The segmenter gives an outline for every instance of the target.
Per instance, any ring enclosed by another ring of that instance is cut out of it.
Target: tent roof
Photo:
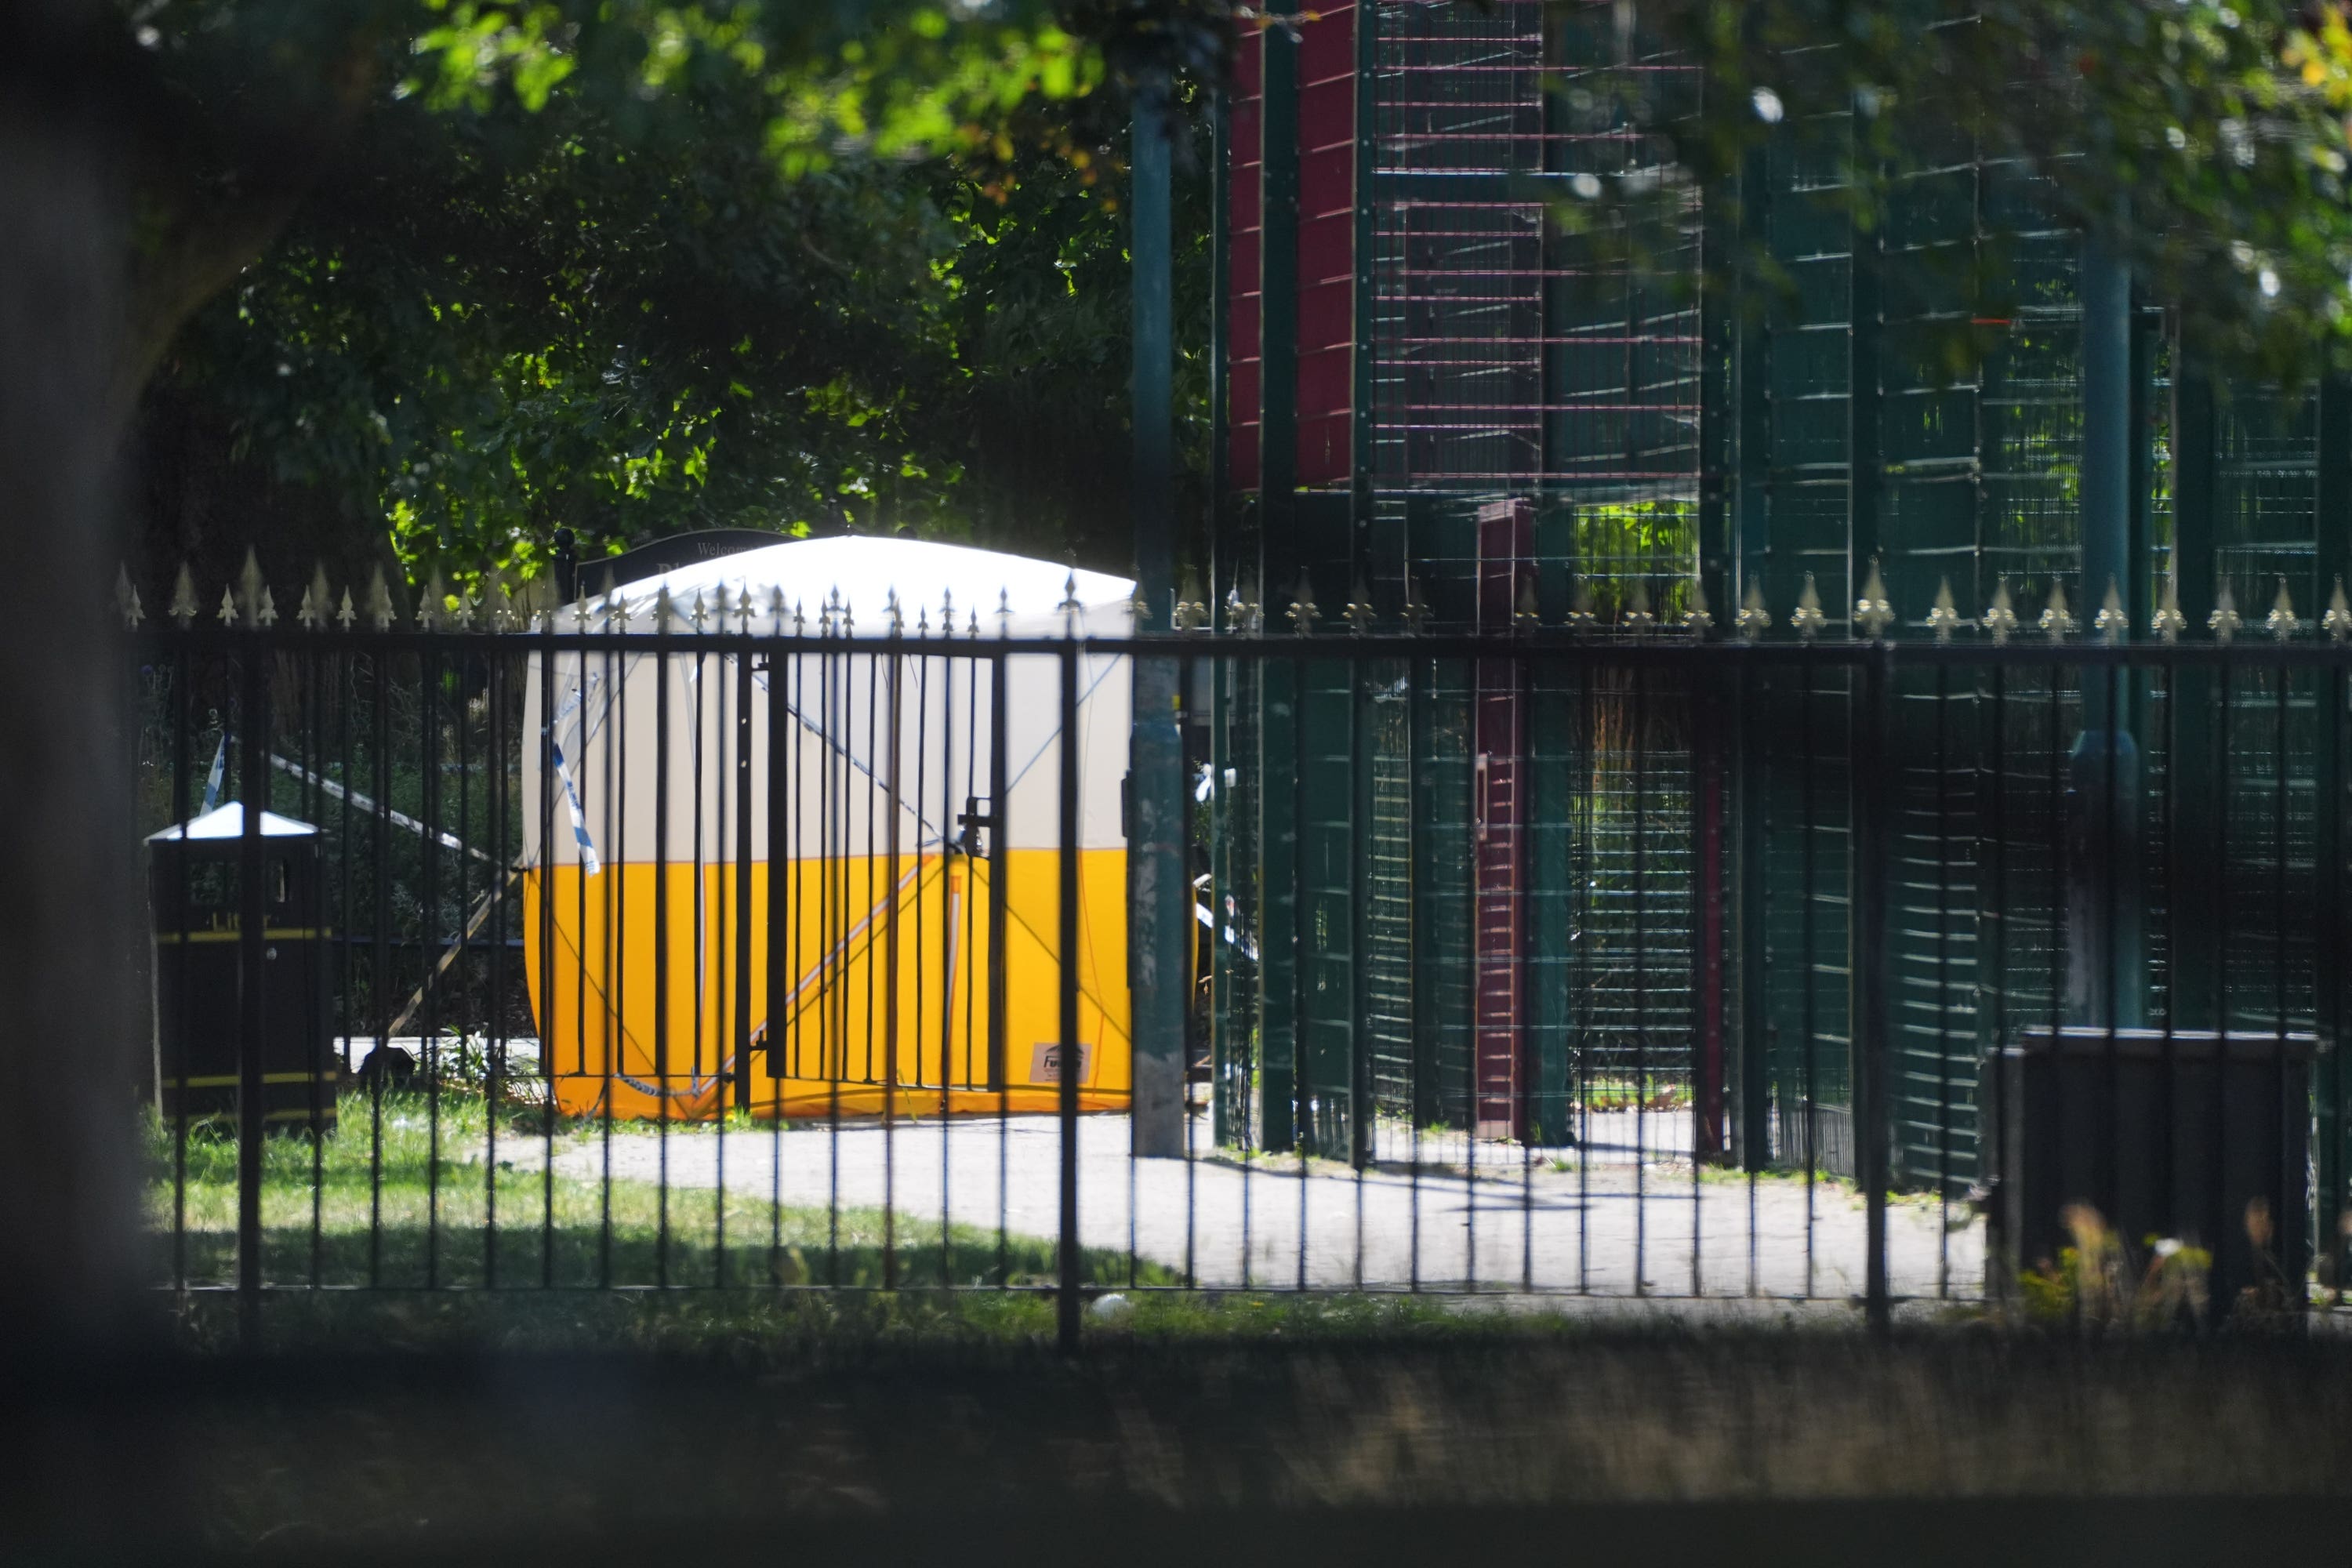
[[[166,828],[150,836],[147,842],[236,839],[243,836],[245,829],[245,807],[240,801],[231,801],[182,824]],[[312,826],[264,810],[261,815],[261,836],[267,837],[313,837],[319,830]]]
[[[665,587],[681,605],[696,594],[723,590],[731,602],[746,588],[763,615],[772,592],[781,589],[787,604],[799,603],[812,617],[837,589],[861,624],[879,626],[889,594],[895,590],[910,626],[919,607],[936,614],[950,593],[960,624],[976,610],[986,628],[1002,603],[1018,620],[1050,615],[1060,607],[1075,577],[1076,601],[1085,607],[1125,605],[1134,593],[1132,581],[1045,561],[931,541],[856,536],[838,536],[790,542],[701,562],[615,587],[616,595],[635,612]]]

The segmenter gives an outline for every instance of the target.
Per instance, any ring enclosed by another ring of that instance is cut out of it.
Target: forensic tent
[[[557,1104],[572,1113],[711,1118],[744,1096],[754,1114],[792,1118],[1051,1110],[1059,1096],[1060,658],[990,653],[1000,637],[1126,637],[1132,626],[1130,582],[1030,559],[925,541],[845,537],[782,542],[619,585],[558,612],[555,638],[530,658],[522,748],[525,963]],[[1124,1109],[1130,1083],[1121,781],[1126,770],[1130,691],[1125,657],[1078,655],[1079,1085],[1085,1109]],[[572,633],[616,634],[597,647],[571,643]]]

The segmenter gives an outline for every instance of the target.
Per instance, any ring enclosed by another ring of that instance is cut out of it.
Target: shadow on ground
[[[313,1355],[154,1358],[48,1371],[11,1395],[20,1457],[0,1481],[13,1561],[498,1561],[641,1562],[689,1551],[697,1563],[899,1554],[919,1561],[1164,1561],[1523,1556],[1552,1561],[1987,1563],[2062,1552],[2070,1562],[2237,1560],[2320,1546],[2347,1521],[2352,1485],[2352,1347],[2320,1340],[2099,1344],[1943,1331],[1875,1344],[1842,1332],[1656,1329],[1239,1344],[1103,1336],[1076,1360],[1013,1338],[951,1344],[878,1335],[794,1353]]]

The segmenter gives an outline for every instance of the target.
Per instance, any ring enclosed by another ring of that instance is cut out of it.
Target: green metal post
[[[2343,1280],[2346,1150],[2342,1064],[2345,986],[2341,963],[2324,959],[2315,981],[2315,1028],[2324,1047],[2315,1063],[2315,1096],[2317,1129],[2317,1235],[2323,1280],[2340,1286]],[[2313,678],[2319,715],[2315,758],[2315,930],[2322,954],[2342,954],[2345,941],[2343,816],[2346,804],[2342,751],[2347,684],[2343,674],[2330,669]],[[2352,381],[2333,374],[2321,381],[2317,395],[2314,608],[2324,606],[2347,571],[2352,552]]]
[[[1767,885],[1766,749],[1770,702],[1749,676],[1740,689],[1737,715],[1738,882],[1737,889],[1739,998],[1740,1163],[1749,1171],[1762,1170],[1770,1158],[1770,1079]],[[1729,521],[1736,545],[1724,605],[1716,612],[1727,624],[1750,584],[1762,585],[1769,540],[1771,406],[1769,367],[1769,332],[1758,300],[1741,289],[1735,322],[1738,478]],[[1760,252],[1767,236],[1769,174],[1768,152],[1759,146],[1744,161],[1738,190],[1743,278],[1748,258]]]
[[[1184,1152],[1184,1037],[1189,984],[1182,745],[1177,709],[1180,667],[1173,657],[1133,659],[1130,754],[1129,965],[1133,1050],[1133,1151],[1139,1157],[1181,1157]],[[1156,74],[1137,93],[1130,180],[1134,546],[1137,570],[1138,634],[1172,631],[1174,559],[1171,185],[1168,81]]]
[[[2084,672],[2084,725],[2070,759],[2066,910],[2068,921],[2066,1007],[2070,1023],[2133,1028],[2144,1022],[2146,961],[2139,868],[2140,766],[2119,672]],[[2093,237],[2083,243],[2080,269],[2083,422],[2080,470],[2082,559],[2081,595],[2088,619],[2113,584],[2119,592],[2130,583],[2133,512],[2131,288],[2128,268],[2109,246]]]
[[[1281,615],[1298,582],[1300,563],[1296,488],[1300,153],[1298,134],[1298,42],[1286,27],[1274,26],[1262,32],[1261,298],[1261,384],[1258,594],[1269,629],[1283,628]],[[1258,673],[1261,784],[1255,800],[1260,814],[1259,919],[1260,1146],[1270,1152],[1286,1152],[1293,1144],[1296,1085],[1304,1037],[1295,994],[1299,953],[1301,847],[1292,773],[1297,765],[1302,668],[1292,661],[1268,661]]]
[[[2218,859],[2221,807],[2215,765],[2213,682],[2210,669],[2184,667],[2172,673],[2167,699],[2172,707],[2169,767],[2173,876],[2170,930],[2169,1022],[2177,1030],[2221,1027],[2222,977],[2217,911],[2221,870]],[[2172,434],[2174,502],[2172,571],[2174,592],[2191,627],[2201,627],[2214,606],[2218,585],[2214,536],[2217,434],[2214,388],[2187,345],[2175,342]]]
[[[1884,774],[1897,765],[1885,726],[1892,723],[1892,701],[1871,702],[1874,680],[1892,679],[1874,659],[1862,678],[1846,671],[1830,675],[1848,697],[1853,773],[1846,810],[1857,843],[1845,866],[1846,918],[1843,937],[1850,1034],[1847,1062],[1854,1174],[1871,1205],[1868,1245],[1874,1249],[1872,1290],[1879,1289],[1885,1238],[1883,1204],[1892,1127],[1873,1088],[1883,1083],[1887,1034],[1874,1028],[1884,991],[1874,991],[1874,966],[1884,959],[1885,933],[1868,911],[1873,899],[1884,900],[1869,814],[1890,791]],[[1832,617],[1843,617],[1859,637],[1853,612],[1872,563],[1880,552],[1884,492],[1882,338],[1883,334],[1884,228],[1850,225],[1846,582]],[[1811,1100],[1826,1100],[1817,1072]],[[1809,669],[1801,678],[1812,684],[1824,679]],[[1809,1029],[1805,1050],[1813,1051],[1812,1030]]]
[[[1698,1159],[1717,1159],[1735,1097],[1730,1079],[1738,1023],[1729,1016],[1725,969],[1728,928],[1737,929],[1725,871],[1738,833],[1726,830],[1725,758],[1738,756],[1737,742],[1727,744],[1720,726],[1738,710],[1736,671],[1721,670],[1700,676],[1693,694],[1694,732],[1690,837],[1702,859],[1694,907],[1693,981],[1701,1036],[1698,1046],[1700,1091],[1694,1125]],[[1729,279],[1738,241],[1736,194],[1730,209],[1709,202],[1702,214],[1700,272],[1700,466],[1697,529],[1697,585],[1719,625],[1733,613],[1738,574],[1733,507],[1739,489],[1737,328],[1739,301]]]

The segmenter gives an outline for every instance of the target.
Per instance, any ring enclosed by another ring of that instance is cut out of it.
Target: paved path
[[[1865,1211],[1849,1189],[1821,1183],[1809,1196],[1802,1177],[1743,1178],[1710,1171],[1694,1186],[1689,1160],[1657,1151],[1687,1146],[1687,1119],[1651,1113],[1637,1132],[1633,1114],[1593,1116],[1591,1155],[1480,1144],[1475,1180],[1456,1163],[1418,1173],[1398,1163],[1359,1175],[1341,1167],[1261,1158],[1245,1168],[1209,1148],[1205,1124],[1195,1119],[1196,1158],[1131,1160],[1125,1117],[1091,1116],[1079,1122],[1080,1231],[1087,1246],[1134,1253],[1219,1289],[1323,1287],[1433,1287],[1589,1290],[1614,1296],[1654,1294],[1857,1296],[1863,1285]],[[1060,1136],[1051,1117],[844,1127],[734,1133],[723,1139],[725,1186],[761,1199],[770,1193],[780,1145],[783,1200],[795,1206],[890,1207],[911,1221],[939,1219],[1046,1237],[1057,1229]],[[1899,1203],[1889,1207],[1889,1278],[1896,1296],[1936,1296],[1940,1277],[1957,1297],[1978,1295],[1983,1275],[1982,1225],[1955,1205],[1948,1231],[1937,1205]],[[674,1186],[719,1186],[722,1139],[700,1128],[667,1139],[667,1178]],[[647,1131],[620,1131],[612,1142],[614,1175],[651,1181],[661,1170],[661,1141]],[[603,1168],[600,1146],[558,1150],[558,1170],[591,1179]],[[1464,1160],[1467,1142],[1423,1140],[1424,1159]],[[1386,1136],[1382,1153],[1408,1161],[1410,1134]]]

